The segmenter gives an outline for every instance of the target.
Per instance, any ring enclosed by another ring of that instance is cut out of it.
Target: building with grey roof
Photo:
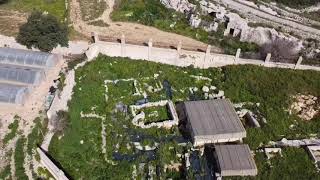
[[[229,99],[217,99],[213,100],[190,101],[184,102],[184,110],[186,117],[187,121],[186,128],[189,129],[191,136],[193,140],[194,146],[201,146],[208,143],[232,142],[236,141],[240,141],[246,136],[246,132],[232,104]]]
[[[233,145],[214,145],[214,151],[211,151],[216,160],[217,168],[220,174],[220,176],[256,176],[258,172],[257,167],[254,160],[252,156],[248,145],[244,144],[235,144]]]

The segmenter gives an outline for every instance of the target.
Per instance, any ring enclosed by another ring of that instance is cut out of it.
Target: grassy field
[[[247,128],[248,137],[244,140],[254,150],[258,149],[258,145],[265,144],[271,140],[276,141],[284,137],[289,138],[303,138],[315,133],[319,138],[320,117],[308,122],[303,121],[294,115],[289,115],[287,110],[291,102],[290,96],[299,93],[320,96],[320,73],[312,71],[298,71],[282,69],[273,69],[254,66],[230,66],[222,68],[213,68],[206,70],[187,68],[181,68],[142,61],[132,61],[127,59],[101,56],[94,61],[76,71],[76,79],[77,83],[70,105],[69,113],[71,123],[62,136],[55,135],[49,149],[51,154],[65,169],[74,179],[124,179],[131,178],[136,168],[137,177],[147,177],[148,168],[139,169],[139,164],[144,163],[150,166],[163,168],[172,161],[178,163],[183,163],[177,155],[188,150],[188,147],[179,146],[175,138],[181,136],[178,129],[174,128],[169,130],[152,128],[148,129],[141,129],[131,124],[132,116],[114,112],[116,103],[122,102],[128,105],[133,104],[144,96],[133,96],[134,90],[133,83],[129,81],[120,81],[115,84],[108,84],[108,101],[106,97],[105,80],[110,80],[134,78],[138,80],[138,88],[143,90],[147,88],[144,84],[152,85],[157,82],[169,81],[173,90],[173,102],[190,99],[203,99],[203,94],[199,91],[193,95],[189,93],[189,88],[213,85],[225,91],[226,97],[230,98],[234,103],[245,102],[260,103],[260,107],[248,108],[254,112],[259,111],[267,120],[267,124],[263,124],[261,128]],[[258,179],[276,179],[280,177],[284,179],[319,179],[320,175],[316,171],[306,151],[302,149],[287,148],[283,150],[283,157],[278,156],[273,158],[269,164],[264,154],[257,151],[255,157],[259,171]],[[143,145],[153,146],[155,142],[159,144],[153,155],[137,150],[131,142],[139,142]],[[171,177],[182,178],[184,174],[201,174],[201,172],[192,172],[160,171],[162,178]],[[166,93],[161,91],[157,93],[148,93],[149,100],[153,101],[162,99],[166,99]],[[106,154],[102,153],[102,124],[106,125]],[[104,120],[93,118],[80,118],[80,112],[87,113],[94,113],[104,117]],[[189,75],[199,75],[211,78],[213,81],[196,80]],[[289,128],[291,124],[295,124],[295,128]],[[155,74],[159,74],[158,78],[153,78]]]
[[[142,109],[145,114],[145,123],[159,122],[160,121],[169,120],[168,110],[166,106],[162,106],[160,107],[154,107],[146,108]]]
[[[38,10],[50,13],[50,14],[54,15],[60,19],[60,20],[64,20],[67,16],[67,14],[65,4],[65,0],[10,0],[9,2],[4,4],[0,5],[0,8],[2,8],[10,10],[10,9],[18,11],[26,12],[30,12],[34,10]]]
[[[111,15],[111,18],[115,21],[126,21],[137,22],[145,25],[152,26],[165,31],[172,32],[193,38],[206,43],[209,43],[224,49],[225,53],[230,54],[235,54],[237,49],[237,48],[241,48],[243,52],[256,52],[260,49],[258,46],[252,43],[247,43],[241,42],[235,38],[227,37],[223,36],[224,27],[221,23],[218,32],[209,33],[200,28],[192,28],[184,14],[175,11],[167,8],[163,5],[157,0],[121,0],[117,2],[114,10]]]

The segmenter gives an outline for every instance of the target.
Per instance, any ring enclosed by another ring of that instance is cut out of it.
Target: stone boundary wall
[[[268,54],[265,60],[252,59],[248,59],[240,58],[241,49],[238,50],[235,56],[223,54],[211,53],[211,47],[212,46],[208,45],[206,52],[190,51],[182,49],[182,44],[183,43],[179,42],[176,49],[169,49],[165,48],[153,47],[152,39],[150,39],[147,46],[127,44],[123,35],[120,42],[111,42],[99,41],[98,36],[93,36],[95,43],[90,46],[86,53],[89,62],[100,54],[99,53],[109,56],[114,57],[126,57],[130,58],[134,60],[145,60],[159,63],[172,65],[177,66],[184,67],[192,65],[195,67],[200,68],[220,67],[228,65],[246,64],[250,64],[268,67],[287,68],[292,69],[311,70],[320,71],[320,67],[300,64],[303,60],[301,56],[295,64],[272,62],[270,61],[271,57],[271,53]]]
[[[37,148],[37,152],[38,152],[40,157],[40,161],[53,176],[56,180],[69,180],[62,170],[57,167],[43,151],[39,148]]]

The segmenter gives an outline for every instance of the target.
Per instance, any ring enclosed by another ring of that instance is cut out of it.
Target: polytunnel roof
[[[26,96],[29,92],[29,90],[27,87],[23,86],[14,85],[2,83],[0,83],[0,103],[8,103],[17,104],[21,104],[23,103]]]
[[[43,52],[34,51],[18,49],[6,48],[0,48],[0,63],[5,64],[24,65],[28,66],[45,67],[54,67],[57,63],[59,59],[57,55],[52,54]]]
[[[8,65],[1,65],[0,63],[0,80],[7,81],[17,82],[29,84],[35,84],[33,85],[39,84],[44,77],[44,71],[40,69],[24,67],[20,66]]]

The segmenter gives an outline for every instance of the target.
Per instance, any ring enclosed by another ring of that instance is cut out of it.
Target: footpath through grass
[[[70,124],[63,135],[55,135],[49,148],[50,153],[74,179],[123,179],[130,178],[136,174],[137,178],[146,177],[151,167],[159,167],[161,176],[165,178],[172,177],[181,178],[185,174],[193,174],[194,172],[163,171],[164,167],[172,162],[177,163],[183,163],[178,156],[189,148],[178,145],[177,138],[182,137],[176,127],[169,130],[152,128],[148,129],[142,129],[134,126],[131,122],[132,116],[114,111],[116,104],[121,102],[127,105],[133,104],[144,96],[133,96],[135,89],[132,81],[120,81],[115,84],[108,84],[108,93],[106,93],[105,80],[129,79],[133,78],[139,81],[139,88],[146,89],[145,84],[151,85],[168,80],[173,90],[173,101],[177,102],[190,99],[202,99],[201,87],[213,85],[225,92],[226,97],[231,99],[233,103],[245,102],[260,103],[260,106],[250,110],[259,112],[267,119],[267,124],[262,124],[262,128],[247,128],[248,137],[244,140],[256,154],[255,158],[259,170],[258,179],[315,179],[320,178],[305,149],[289,148],[283,148],[283,157],[277,156],[273,158],[269,164],[264,154],[256,151],[259,145],[267,143],[271,140],[276,141],[284,137],[289,138],[307,138],[312,134],[316,134],[319,138],[320,121],[319,117],[307,122],[303,121],[294,115],[289,115],[287,110],[291,101],[290,96],[300,93],[320,96],[320,73],[313,71],[300,71],[284,69],[277,69],[246,65],[242,66],[229,66],[222,68],[213,68],[205,70],[189,68],[181,68],[142,61],[134,61],[124,58],[113,58],[100,55],[96,60],[89,63],[76,71],[76,80],[77,84],[74,89],[73,97],[69,105]],[[148,153],[136,149],[132,142],[139,142],[143,145],[154,146],[156,142],[159,144],[156,150]],[[150,101],[166,99],[166,92],[148,93]],[[85,117],[80,117],[81,113],[93,113],[105,117],[104,119]],[[106,153],[102,152],[103,138],[103,124],[105,125]],[[201,76],[210,77],[212,81],[195,80],[193,76]],[[200,90],[193,96],[188,92],[191,87],[196,87]],[[296,128],[289,128],[293,123]]]

